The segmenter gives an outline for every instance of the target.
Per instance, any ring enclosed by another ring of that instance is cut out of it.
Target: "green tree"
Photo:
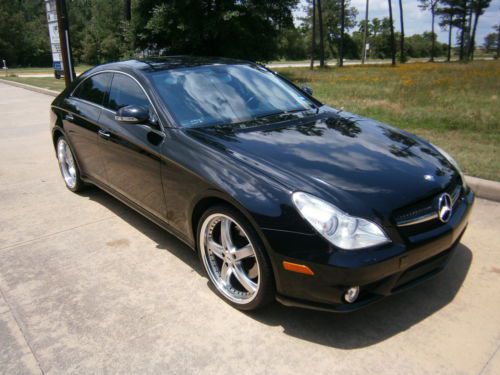
[[[49,42],[45,11],[43,4],[38,0],[11,1],[5,0],[0,0],[0,60],[6,59],[8,66],[46,66],[51,64],[50,42]]]
[[[439,25],[442,29],[448,30],[448,35],[447,56],[447,61],[449,62],[451,61],[452,41],[453,28],[458,26],[457,25],[458,16],[454,8],[450,7],[438,7],[436,10],[436,15],[440,16],[440,20]]]
[[[440,0],[419,0],[420,4],[419,7],[424,10],[429,10],[431,13],[431,29],[432,35],[436,35],[435,32],[435,17],[437,13],[438,7]],[[433,38],[432,43],[431,56],[430,61],[434,61],[435,53],[435,38]]]
[[[322,7],[323,22],[325,30],[324,38],[329,50],[331,57],[339,57],[339,52],[341,37],[341,0],[322,0]],[[344,22],[345,32],[356,26],[357,8],[350,6],[350,0],[345,0]],[[307,13],[303,21],[308,24],[312,24],[312,16],[313,18],[312,5],[306,9]],[[346,40],[348,37],[347,32],[344,35],[344,44],[347,44]]]
[[[468,21],[472,3],[473,0],[440,0],[441,8],[439,12],[445,14],[453,15],[453,26],[459,30],[458,38],[459,48],[459,57],[460,61],[465,61],[467,56],[466,53],[466,44],[469,32]]]
[[[473,60],[474,54],[476,33],[479,17],[484,14],[485,10],[490,6],[491,0],[474,0],[471,5],[471,8],[474,13],[474,24],[473,24],[471,37],[469,41],[468,51],[468,55],[469,59]]]
[[[402,0],[399,0],[400,20],[401,29],[400,34],[400,60],[401,64],[406,62],[405,51],[405,44],[404,23],[404,14]]]
[[[392,51],[391,40],[391,24],[389,18],[386,17],[382,20],[375,18],[368,22],[366,29],[367,29],[367,37],[370,47],[368,52],[372,58],[379,58],[383,59],[391,56]],[[364,20],[359,23],[359,30],[353,33],[353,39],[359,44],[359,51],[362,51],[362,40],[365,28],[365,22]]]
[[[498,31],[496,31],[491,33],[487,34],[484,40],[484,48],[487,53],[491,53],[496,51],[498,42]],[[498,28],[497,26],[495,29]]]
[[[134,45],[145,53],[188,54],[206,55],[210,56],[219,55],[264,61],[277,57],[280,30],[293,24],[292,10],[297,4],[299,0],[283,0],[270,2],[257,0],[239,1],[231,0],[173,0],[169,1],[151,0],[137,0],[136,5],[133,9],[131,22],[133,31],[137,36]]]
[[[392,6],[392,0],[388,0],[389,10],[390,33],[391,54],[392,61],[392,65],[395,66],[396,64],[396,47],[394,29],[393,17]]]

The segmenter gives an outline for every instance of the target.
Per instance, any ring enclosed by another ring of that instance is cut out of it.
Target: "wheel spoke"
[[[240,261],[245,258],[254,256],[254,252],[253,248],[251,244],[249,244],[245,246],[236,250],[234,254],[234,257],[235,261]]]
[[[67,162],[70,167],[74,167],[74,161],[71,152],[67,147],[66,149],[66,160]]]
[[[249,269],[247,273],[249,278],[252,279],[254,279],[258,277],[258,265],[256,261],[255,264]]]
[[[231,249],[233,246],[233,244],[231,236],[231,223],[232,223],[229,219],[225,218],[221,220],[221,226],[220,230],[221,236],[221,240],[222,246],[226,249]]]
[[[69,163],[68,158],[69,160],[68,153],[68,146],[66,145],[65,144],[63,150],[65,151],[63,152],[65,161],[68,165]]]
[[[222,245],[221,245],[217,243],[212,239],[209,239],[207,244],[208,250],[219,258],[223,259],[224,257],[224,253]]]
[[[230,286],[230,278],[233,273],[233,269],[228,263],[224,263],[221,269],[221,278],[224,283],[228,286]]]
[[[249,293],[253,293],[255,292],[257,288],[257,284],[255,283],[250,279],[248,277],[245,273],[241,265],[235,265],[234,270],[233,268],[234,274],[235,276],[240,283]]]
[[[64,150],[64,145],[61,143],[59,143],[58,148],[58,158],[60,162],[64,162],[65,155]]]

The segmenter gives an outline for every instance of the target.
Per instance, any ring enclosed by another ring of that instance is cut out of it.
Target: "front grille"
[[[462,185],[459,179],[456,179],[442,192],[434,196],[423,201],[400,210],[396,211],[394,217],[397,227],[403,227],[414,226],[432,221],[438,219],[437,210],[437,198],[446,191],[451,196],[452,200],[452,206],[455,207],[462,195]]]

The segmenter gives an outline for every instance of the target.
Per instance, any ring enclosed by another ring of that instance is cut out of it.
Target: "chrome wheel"
[[[67,143],[64,138],[59,138],[57,145],[57,155],[62,175],[64,179],[67,186],[72,189],[76,186],[77,180],[77,174],[76,167],[72,153]]]
[[[199,240],[201,255],[204,265],[211,280],[220,293],[232,302],[239,304],[247,304],[254,300],[259,290],[261,275],[255,249],[248,236],[240,225],[233,219],[226,215],[217,213],[207,217],[201,227]]]

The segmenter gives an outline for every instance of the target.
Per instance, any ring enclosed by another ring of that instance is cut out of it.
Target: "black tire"
[[[222,299],[237,309],[245,311],[250,311],[260,309],[271,303],[275,298],[275,283],[272,268],[269,260],[261,241],[254,228],[242,214],[235,209],[227,205],[217,205],[210,208],[203,214],[198,223],[197,232],[197,246],[198,254],[206,275],[210,281],[216,292]],[[256,262],[258,262],[258,268],[260,272],[258,287],[255,297],[248,303],[236,303],[232,301],[221,292],[218,287],[212,279],[210,275],[203,257],[203,250],[201,247],[202,240],[201,240],[203,224],[211,217],[217,214],[227,216],[237,224],[244,232],[254,250]]]
[[[64,182],[66,187],[71,191],[75,193],[82,191],[86,187],[85,183],[81,180],[81,176],[77,161],[75,156],[65,137],[62,135],[57,138],[56,143],[56,154],[58,161],[60,171]],[[70,183],[69,180],[65,177],[65,173],[64,169],[66,168],[66,174],[68,169],[68,164],[61,160],[60,147],[60,142],[64,142],[67,146],[66,150],[70,153],[73,161],[74,175],[74,183]]]

